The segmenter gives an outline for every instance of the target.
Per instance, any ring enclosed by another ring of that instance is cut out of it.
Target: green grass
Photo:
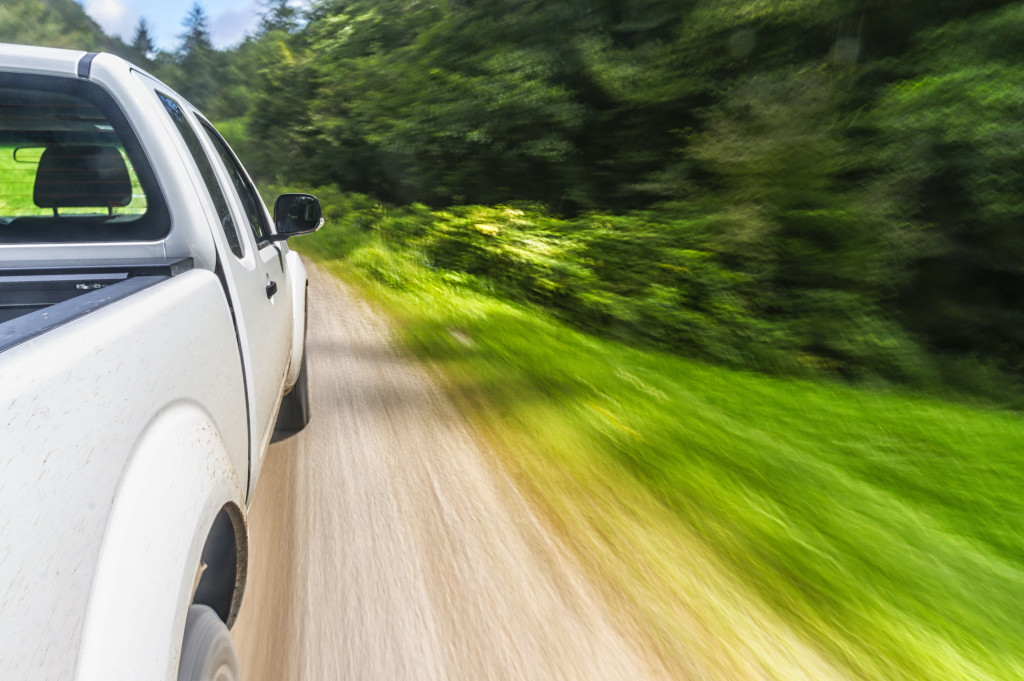
[[[52,208],[41,208],[35,205],[33,195],[37,170],[43,147],[0,147],[0,217],[35,216],[49,216],[54,214]],[[115,214],[145,214],[147,206],[147,199],[139,182],[133,166],[122,148],[121,153],[125,160],[132,186],[132,198],[129,205],[112,209]],[[60,208],[61,215],[94,214],[98,211],[94,208]]]
[[[502,463],[551,520],[609,596],[657,650],[663,663],[677,675],[708,674],[711,678],[849,676],[871,679],[1019,679],[1024,675],[1024,421],[1018,413],[968,406],[909,394],[739,372],[593,338],[565,327],[537,308],[506,303],[489,295],[486,280],[424,267],[415,253],[390,251],[372,232],[361,232],[341,220],[300,243],[303,251],[357,284],[394,316],[412,350],[439,368],[458,400],[501,452]]]

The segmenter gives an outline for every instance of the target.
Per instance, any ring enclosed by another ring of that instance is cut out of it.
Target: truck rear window
[[[0,74],[0,243],[122,242],[159,240],[168,234],[171,221],[151,168],[127,120],[110,96],[100,86],[81,79],[17,74]]]

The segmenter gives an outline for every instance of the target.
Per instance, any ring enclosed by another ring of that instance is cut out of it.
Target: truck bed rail
[[[193,261],[188,257],[137,260],[103,261],[84,263],[39,262],[25,261],[0,264],[0,353],[19,344],[168,278],[192,269]]]

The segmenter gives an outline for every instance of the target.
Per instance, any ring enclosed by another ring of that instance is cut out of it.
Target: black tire
[[[275,430],[272,441],[276,442],[287,438],[301,431],[310,422],[310,411],[308,385],[307,360],[307,354],[304,347],[300,370],[295,384],[292,390],[283,397],[275,426]]]
[[[224,623],[210,607],[203,605],[191,605],[188,611],[177,678],[180,681],[241,681],[241,673],[233,642],[228,629]]]
[[[310,411],[308,387],[306,341],[308,334],[308,321],[309,317],[308,294],[308,281],[307,279],[304,304],[303,352],[298,376],[292,390],[283,396],[271,441],[276,442],[283,440],[303,430],[310,420]]]

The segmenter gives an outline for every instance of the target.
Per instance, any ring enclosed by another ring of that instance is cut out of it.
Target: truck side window
[[[197,166],[210,194],[221,223],[226,239],[233,254],[240,258],[244,256],[238,232],[231,215],[226,198],[217,179],[210,161],[202,147],[198,136],[186,119],[184,112],[177,101],[157,91],[158,96],[183,138]]]
[[[216,150],[229,174],[237,194],[241,201],[254,236],[257,242],[265,242],[270,231],[266,218],[266,210],[259,194],[245,173],[240,163],[226,142],[214,128],[206,121],[200,118],[201,125]]]

